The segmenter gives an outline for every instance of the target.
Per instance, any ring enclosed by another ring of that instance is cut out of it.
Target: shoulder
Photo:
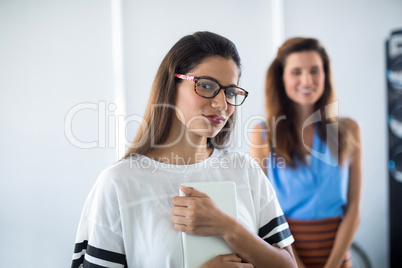
[[[262,130],[266,131],[267,129],[267,127],[266,122],[262,121],[261,120],[258,124],[254,125],[253,129],[258,130]]]
[[[84,207],[83,215],[85,215],[90,218],[97,219],[104,218],[106,222],[102,222],[102,225],[110,227],[113,225],[113,220],[111,220],[112,216],[116,218],[118,217],[119,206],[118,197],[118,187],[116,181],[123,177],[121,171],[122,163],[118,162],[109,167],[105,169],[100,173],[87,198]]]
[[[251,171],[255,169],[259,169],[259,165],[258,164],[253,157],[251,157],[249,153],[247,153],[241,152],[230,148],[227,148],[223,149],[214,149],[219,151],[217,152],[216,157],[220,158],[220,161],[224,162],[229,163],[231,168],[237,169],[241,169]]]
[[[346,128],[349,133],[357,140],[360,140],[360,128],[357,122],[354,120],[348,117],[347,117],[343,119],[345,122]]]
[[[143,168],[139,165],[132,162],[136,159],[127,158],[115,163],[101,171],[94,184],[88,197],[91,202],[102,204],[109,208],[119,206],[125,203],[127,198],[134,193],[134,191],[142,181],[137,179],[149,177],[149,172],[147,168]]]
[[[215,155],[216,157],[221,158],[229,158],[233,160],[234,159],[240,159],[249,161],[250,157],[249,154],[239,151],[233,148],[224,148],[222,149],[214,149],[218,151],[217,152]]]
[[[133,173],[138,172],[138,165],[134,164],[135,159],[131,157],[130,158],[124,159],[120,161],[115,163],[101,171],[99,175],[93,188],[97,190],[102,192],[111,194],[113,192],[117,191],[117,189],[128,177],[132,177]]]
[[[267,128],[265,123],[261,122],[262,123],[257,124],[253,127],[251,132],[250,139],[252,143],[252,145],[259,145],[266,144],[267,142]]]
[[[105,178],[112,178],[119,177],[129,172],[130,170],[130,158],[126,158],[128,159],[122,159],[121,161],[117,162],[106,168],[101,172],[100,177]]]
[[[230,158],[230,169],[222,168],[221,171],[230,171],[232,174],[231,179],[235,180],[237,185],[247,185],[251,192],[251,195],[255,198],[255,202],[259,203],[262,199],[268,201],[276,196],[274,191],[270,183],[265,174],[256,160],[247,153],[240,152],[232,149],[225,149],[220,151],[220,157],[226,157]]]
[[[255,125],[253,129],[252,130],[249,141],[250,151],[251,157],[252,157],[260,164],[261,168],[265,169],[264,166],[264,158],[269,155],[270,147],[269,149],[268,136],[268,129],[265,123],[261,122],[260,124]]]

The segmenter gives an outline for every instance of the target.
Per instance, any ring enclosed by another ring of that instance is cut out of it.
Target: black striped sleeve
[[[87,252],[87,254],[93,257],[98,259],[107,261],[124,265],[126,264],[126,256],[123,254],[105,250],[88,245]]]
[[[83,266],[85,268],[107,268],[109,267],[99,265],[92,263],[91,263],[88,261],[84,259]]]
[[[88,245],[88,241],[86,240],[82,241],[84,242],[77,243],[75,244],[74,251],[73,259],[72,261],[71,268],[76,268],[80,267],[81,263],[82,265],[84,261],[85,250],[86,251]]]
[[[84,241],[80,243],[76,243],[71,268],[77,268],[81,265],[86,268],[103,268],[108,266],[104,266],[90,262],[85,256],[86,255],[91,257],[90,259],[96,260],[97,263],[101,263],[110,264],[110,263],[123,265],[121,267],[127,267],[126,255],[110,251],[95,247],[88,244],[88,241]]]
[[[266,236],[269,233],[275,228],[280,225],[286,222],[284,215],[281,215],[271,220],[270,222],[259,229],[259,236],[262,238]]]
[[[80,267],[81,263],[82,265],[84,261],[84,255],[81,255],[79,258],[75,259],[73,259],[72,263],[71,268],[76,268]]]
[[[291,236],[290,230],[289,229],[285,229],[268,237],[264,239],[265,241],[272,245],[274,244],[278,244],[282,241]]]
[[[282,241],[292,236],[289,229],[287,222],[284,216],[284,214],[273,219],[268,223],[259,229],[259,236],[263,239],[268,243],[272,245],[274,244],[278,244]],[[279,226],[282,226],[282,228],[277,228],[280,229],[276,232],[267,237],[267,235]]]
[[[80,243],[76,243],[74,249],[74,253],[79,253],[83,251],[83,250],[87,248],[88,244],[88,242],[89,241],[85,240],[84,241]]]

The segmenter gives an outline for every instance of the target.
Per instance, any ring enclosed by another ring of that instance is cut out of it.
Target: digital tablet
[[[199,268],[208,261],[219,255],[230,254],[234,253],[224,240],[222,238],[214,236],[206,237],[191,235],[183,232],[182,235],[183,251],[185,268]],[[215,182],[201,182],[183,183],[182,185],[195,188],[196,189],[207,194],[217,205],[221,209],[229,215],[237,219],[237,201],[236,186],[233,181],[219,181]],[[186,196],[183,192],[179,190],[180,196]]]

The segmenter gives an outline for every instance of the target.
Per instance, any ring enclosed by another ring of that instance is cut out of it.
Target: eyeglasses
[[[247,91],[239,87],[235,86],[223,86],[216,82],[210,79],[197,77],[188,75],[176,74],[175,73],[175,77],[185,80],[192,81],[195,83],[194,89],[197,94],[202,97],[207,98],[213,98],[219,93],[221,89],[223,89],[226,97],[226,102],[234,106],[240,106],[244,102],[248,95]]]

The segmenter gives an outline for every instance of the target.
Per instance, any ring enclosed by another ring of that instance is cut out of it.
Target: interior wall
[[[402,2],[398,0],[389,0],[385,1],[377,0],[349,0],[331,1],[309,0],[304,1],[286,0],[284,4],[285,18],[285,38],[300,36],[318,38],[323,44],[331,58],[334,81],[338,93],[340,114],[355,119],[360,125],[362,138],[363,166],[362,212],[361,223],[356,235],[356,241],[368,255],[374,267],[388,267],[389,257],[388,196],[386,102],[385,55],[385,42],[392,30],[402,27]]]
[[[100,171],[116,161],[114,135],[116,119],[113,113],[114,104],[113,79],[111,5],[110,1],[64,1],[38,0],[33,3],[26,0],[5,0],[0,2],[0,78],[0,120],[2,130],[0,144],[3,152],[0,156],[0,218],[0,233],[1,267],[59,267],[61,263],[70,264],[79,219],[85,199]],[[123,44],[126,63],[127,115],[137,114],[142,115],[155,72],[165,53],[180,37],[198,30],[208,30],[224,35],[236,43],[241,54],[244,68],[241,83],[251,94],[250,100],[258,100],[258,95],[253,92],[262,88],[264,69],[271,50],[269,33],[262,33],[269,24],[269,19],[265,16],[270,7],[264,1],[235,5],[228,1],[222,1],[218,4],[212,1],[202,5],[215,7],[206,12],[199,6],[199,2],[178,1],[169,3],[165,1],[123,1]],[[134,132],[135,123],[128,124],[127,139],[131,139]],[[250,101],[248,113],[254,112]]]
[[[99,172],[115,161],[114,124],[116,119],[113,114],[113,82],[110,1],[44,0],[2,0],[0,4],[0,123],[2,127],[0,162],[0,267],[59,267],[61,263],[70,263],[78,222],[84,201]],[[363,138],[363,170],[364,174],[362,222],[356,237],[357,241],[369,255],[374,267],[385,267],[388,262],[388,225],[387,204],[385,76],[384,42],[391,30],[402,25],[402,2],[398,0],[307,1],[286,0],[283,7],[285,14],[285,38],[300,35],[317,37],[323,42],[332,59],[335,81],[340,101],[340,112],[357,120],[361,127]],[[243,152],[249,152],[245,131],[264,115],[263,89],[265,72],[273,56],[271,10],[271,1],[208,1],[200,2],[179,0],[173,1],[154,0],[150,1],[123,0],[123,41],[127,115],[142,116],[157,68],[170,47],[181,37],[199,30],[213,31],[231,39],[237,46],[242,58],[243,70],[240,85],[250,92],[250,97],[238,111],[239,117],[234,145]],[[134,120],[127,125],[127,139],[131,140],[138,126]],[[71,141],[66,134],[66,120],[75,138]]]
[[[237,109],[238,115],[234,145],[241,150],[248,152],[248,145],[242,137],[248,119],[257,114],[264,115],[264,104],[260,102],[263,90],[265,72],[268,61],[272,55],[271,10],[271,2],[261,0],[249,2],[224,0],[220,1],[207,0],[202,2],[178,0],[174,1],[153,0],[149,1],[123,1],[124,48],[125,54],[126,99],[127,115],[143,115],[150,93],[150,89],[158,67],[166,53],[181,37],[199,31],[210,31],[223,35],[235,43],[242,59],[243,68],[240,86],[246,89],[250,94],[245,103]],[[127,138],[131,141],[139,126],[139,122],[134,120],[127,125]]]
[[[107,132],[102,126],[102,113],[111,114],[108,110],[102,108],[102,102],[109,103],[113,101],[111,47],[110,4],[108,0],[93,1],[65,0],[54,1],[50,0],[1,0],[0,5],[0,121],[1,128],[0,141],[0,267],[64,267],[70,265],[81,211],[86,197],[100,171],[115,161],[114,148],[108,148],[107,144],[101,148],[103,141],[99,140]],[[65,127],[66,117],[74,107],[78,109],[70,113],[72,117],[67,124],[71,129],[75,138],[70,137],[71,142],[66,138]],[[96,148],[84,149],[82,147],[94,145]]]

